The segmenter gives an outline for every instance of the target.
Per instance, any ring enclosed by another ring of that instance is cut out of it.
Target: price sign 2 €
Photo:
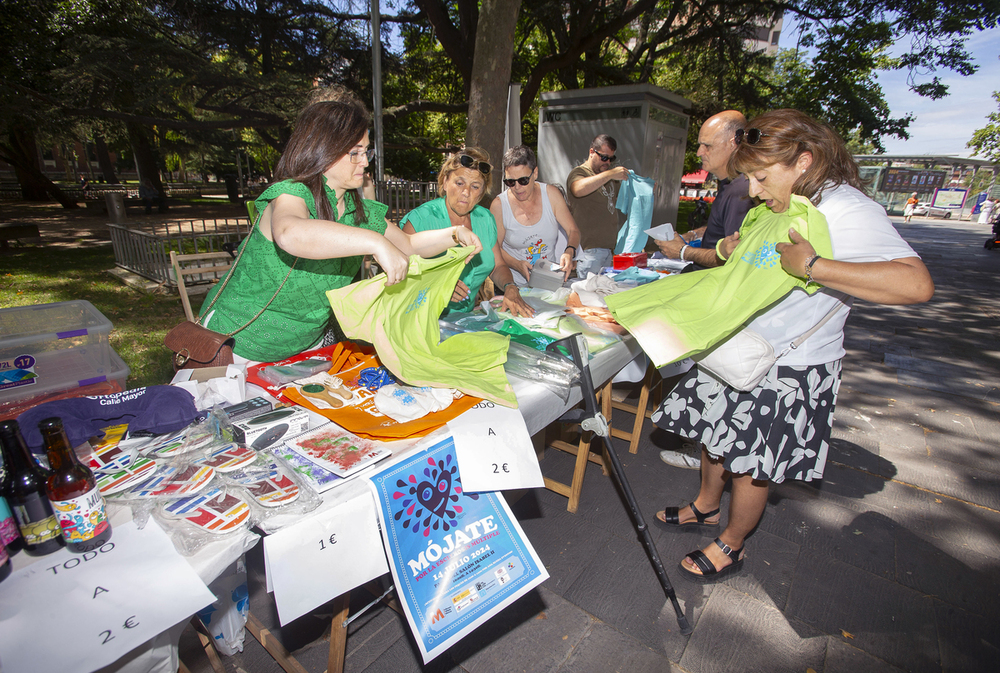
[[[448,426],[452,433],[463,486],[466,491],[475,492],[541,487],[544,483],[535,453],[522,416],[518,410],[500,406],[488,401],[483,401],[449,422]]]

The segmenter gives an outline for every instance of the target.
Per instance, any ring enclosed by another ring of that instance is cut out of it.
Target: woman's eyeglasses
[[[466,168],[476,168],[484,175],[489,175],[492,166],[487,162],[479,161],[468,155],[463,154],[459,156],[459,161],[462,166]]]
[[[504,178],[502,181],[508,188],[512,188],[516,184],[523,186],[527,186],[530,181],[530,176],[524,176],[519,178],[513,179]]]
[[[769,136],[756,128],[751,128],[747,130],[741,129],[737,129],[735,133],[735,141],[738,146],[745,138],[747,143],[750,145],[757,145],[763,137]]]
[[[349,155],[351,163],[356,164],[360,164],[364,156],[368,162],[371,162],[375,156],[376,152],[375,148],[370,148],[364,151],[360,150],[355,150],[350,152]]]
[[[606,155],[599,152],[595,150],[595,154],[597,154],[601,160],[605,162],[614,163],[617,159],[617,155]]]

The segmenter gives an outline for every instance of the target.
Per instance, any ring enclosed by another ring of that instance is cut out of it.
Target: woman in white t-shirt
[[[853,297],[884,304],[913,304],[929,300],[935,288],[925,265],[892,226],[883,208],[865,195],[857,166],[832,128],[792,109],[770,111],[736,133],[737,148],[729,161],[729,175],[745,174],[750,182],[749,194],[776,213],[787,210],[792,193],[808,197],[828,221],[834,259],[820,258],[810,244],[792,229],[789,242],[776,245],[784,271],[825,287],[811,296],[797,289],[756,317],[749,326],[770,341],[776,353],[821,321],[840,302],[848,307],[839,311],[799,347],[781,358],[754,390],[742,394],[695,367],[685,377],[651,417],[659,427],[702,443],[701,488],[691,505],[666,508],[655,516],[661,524],[673,527],[719,527],[721,497],[727,480],[733,482],[728,524],[713,544],[685,556],[680,569],[699,581],[713,581],[742,567],[744,541],[761,519],[767,500],[769,483],[792,479],[810,480],[822,478],[840,378],[844,327]],[[738,242],[739,232],[723,241],[720,252],[728,258]]]

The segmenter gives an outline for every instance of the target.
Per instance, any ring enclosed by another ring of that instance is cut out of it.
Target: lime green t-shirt
[[[787,212],[775,213],[762,204],[749,212],[740,230],[740,242],[724,266],[671,276],[637,288],[606,297],[606,303],[617,321],[633,335],[657,368],[710,348],[733,334],[758,313],[772,305],[793,290],[800,288],[811,294],[821,288],[789,274],[781,267],[780,256],[775,247],[778,243],[789,242],[788,231],[793,227],[812,244],[817,254],[827,258],[832,258],[832,248],[826,218],[805,197],[793,196]]]
[[[493,248],[497,241],[497,228],[493,215],[489,210],[477,205],[470,214],[472,230],[482,243],[483,249],[464,268],[459,278],[469,289],[469,295],[464,302],[449,302],[443,314],[451,312],[471,312],[476,305],[476,297],[486,278],[491,274],[495,267]],[[453,226],[448,215],[444,198],[438,198],[415,208],[405,215],[400,222],[401,229],[407,222],[412,224],[415,231],[419,232],[429,230],[441,229]]]

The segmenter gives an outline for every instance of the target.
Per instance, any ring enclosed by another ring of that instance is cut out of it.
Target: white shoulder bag
[[[771,344],[758,333],[748,328],[743,329],[711,349],[691,357],[698,366],[729,386],[741,392],[748,392],[758,385],[778,359],[797,348],[834,316],[845,304],[839,301],[836,306],[816,325],[793,341],[781,353],[776,355]]]

